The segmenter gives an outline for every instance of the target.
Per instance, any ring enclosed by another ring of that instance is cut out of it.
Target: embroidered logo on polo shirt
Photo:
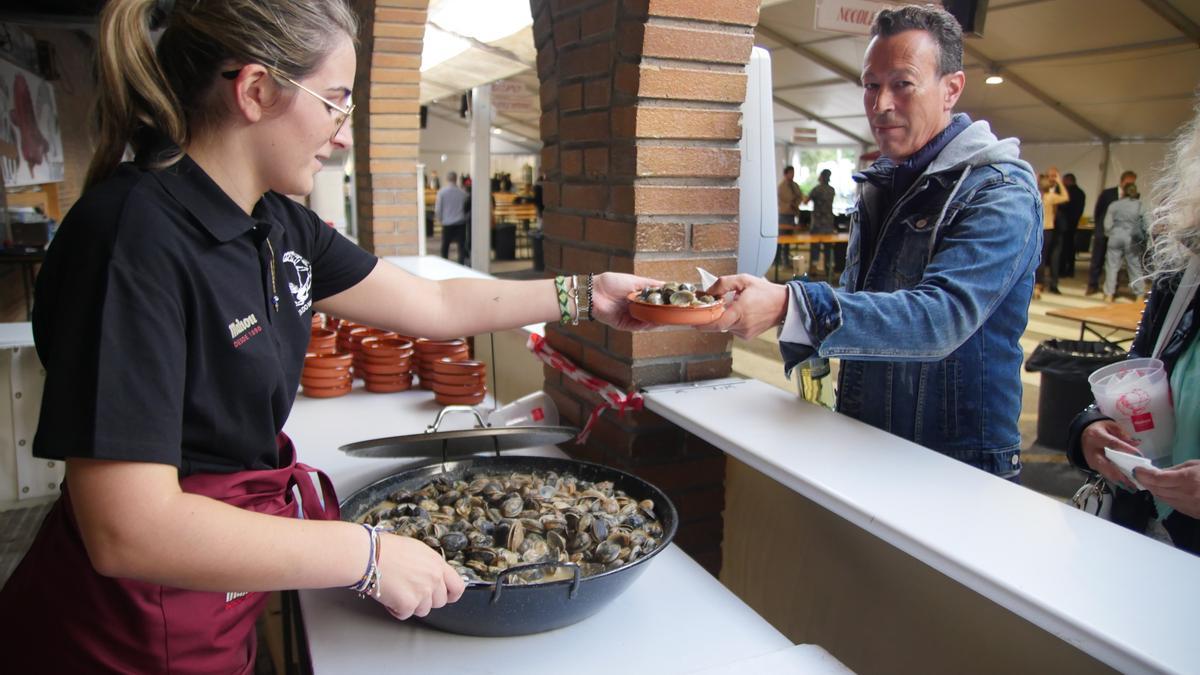
[[[311,307],[311,288],[312,284],[311,265],[309,261],[294,251],[288,251],[283,254],[282,259],[286,266],[289,288],[292,294],[299,314],[304,315]]]
[[[252,313],[244,318],[235,320],[228,325],[234,348],[239,348],[252,337],[262,332],[262,327],[259,323],[255,314]]]

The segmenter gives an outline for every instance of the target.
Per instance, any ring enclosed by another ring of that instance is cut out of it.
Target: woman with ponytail
[[[430,281],[416,278],[358,248],[285,195],[308,194],[325,157],[350,144],[356,20],[342,0],[108,0],[99,21],[97,144],[82,196],[63,221],[38,279],[33,332],[47,378],[33,455],[67,462],[64,489],[27,555],[0,593],[0,648],[11,672],[246,673],[255,662],[254,622],[271,590],[344,586],[372,596],[399,619],[422,615],[460,597],[464,584],[436,552],[418,541],[336,520],[336,499],[325,479],[323,499],[282,428],[296,395],[314,309],[404,333],[441,337],[488,332],[580,314],[623,330],[641,326],[627,314],[626,294],[654,281],[610,273],[596,275],[585,306],[560,301],[555,281]],[[304,518],[297,518],[292,487],[303,496]]]

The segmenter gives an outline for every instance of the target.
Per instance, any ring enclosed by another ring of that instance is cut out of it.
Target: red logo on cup
[[[1131,416],[1132,425],[1135,431],[1138,432],[1148,431],[1153,429],[1155,427],[1152,414],[1146,413],[1138,414]]]
[[[1121,413],[1132,418],[1137,417],[1149,407],[1150,401],[1150,397],[1148,393],[1141,389],[1133,389],[1123,394],[1117,399],[1116,404],[1117,410]]]
[[[531,415],[533,420],[538,422],[542,421],[545,417],[544,410],[540,407],[533,409]]]

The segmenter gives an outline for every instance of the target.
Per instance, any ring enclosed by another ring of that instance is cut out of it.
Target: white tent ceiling
[[[967,38],[964,62],[969,82],[958,108],[977,119],[987,119],[1000,136],[1015,136],[1027,143],[1058,143],[1165,139],[1192,114],[1200,72],[1200,0],[994,0],[989,3],[983,38]],[[862,110],[861,89],[857,81],[867,38],[813,30],[816,0],[767,0],[762,8],[755,43],[771,50],[775,97],[776,138],[790,141],[794,127],[817,127],[819,144],[869,144],[870,130]],[[459,95],[471,87],[505,78],[522,82],[531,94],[529,110],[497,116],[495,125],[535,143],[538,137],[536,54],[528,24],[510,35],[486,42],[467,38],[471,45],[462,53],[423,71],[421,101],[437,101],[432,114],[457,116]],[[433,0],[430,16],[452,17],[477,7],[476,0]],[[1006,79],[1002,85],[987,85],[982,82],[987,71],[998,70]]]

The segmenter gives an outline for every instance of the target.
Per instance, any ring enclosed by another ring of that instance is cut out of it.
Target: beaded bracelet
[[[593,297],[594,277],[594,273],[589,273],[587,278],[586,297],[586,308],[585,312],[587,321],[594,321],[595,319],[592,311],[593,305]]]
[[[560,324],[567,324],[571,318],[568,303],[570,297],[566,289],[566,277],[562,275],[558,275],[554,279],[560,314]]]
[[[381,550],[378,529],[366,524],[362,524],[369,534],[370,547],[367,567],[360,580],[348,588],[356,592],[362,598],[369,594],[376,599],[380,598],[381,585],[380,587],[381,575],[379,567],[379,561]]]

